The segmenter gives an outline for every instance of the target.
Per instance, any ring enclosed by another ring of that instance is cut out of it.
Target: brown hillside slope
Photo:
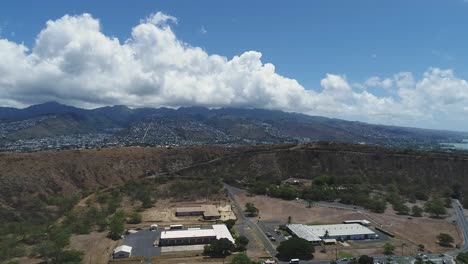
[[[39,194],[61,194],[68,195],[84,190],[93,190],[99,187],[106,187],[142,177],[146,171],[174,171],[200,162],[200,165],[181,170],[177,174],[187,176],[222,177],[226,180],[242,179],[247,177],[284,179],[290,177],[298,177],[309,178],[326,173],[341,177],[360,175],[369,183],[385,184],[395,181],[401,186],[438,189],[458,183],[464,188],[465,194],[468,190],[468,155],[420,152],[407,152],[375,147],[333,143],[317,143],[308,145],[290,146],[271,146],[234,148],[222,147],[149,148],[141,148],[131,147],[73,151],[26,153],[0,153],[0,204],[14,207],[21,202],[21,197],[29,197]]]
[[[418,152],[389,149],[379,147],[334,143],[320,143],[301,145],[294,148],[277,150],[261,153],[247,153],[243,155],[231,157],[219,160],[214,163],[183,170],[178,174],[188,176],[195,176],[208,175],[219,176],[229,181],[246,178],[269,179],[285,179],[290,177],[303,178],[312,178],[319,175],[326,174],[338,177],[345,177],[359,175],[365,182],[384,185],[395,182],[402,188],[408,188],[409,191],[417,189],[427,191],[441,191],[445,188],[452,188],[454,184],[461,186],[465,194],[468,192],[468,155],[444,153]]]
[[[142,177],[146,171],[153,171],[157,172],[173,170],[187,166],[191,164],[206,161],[238,150],[221,147],[211,147],[165,148],[149,148],[127,147],[125,148],[112,148],[97,150],[82,150],[51,152],[21,153],[0,153],[0,204],[12,206],[21,201],[22,197],[38,194],[46,195],[51,194],[62,195],[70,195],[85,190],[93,190],[99,187],[107,187]]]

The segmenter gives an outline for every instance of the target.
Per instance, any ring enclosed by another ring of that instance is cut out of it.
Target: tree
[[[227,219],[229,220],[224,221],[224,223],[228,229],[229,230],[231,230],[234,225],[235,225],[236,221],[237,220],[231,219]]]
[[[422,217],[423,209],[420,207],[416,205],[414,205],[411,210],[411,215],[414,217]]]
[[[461,253],[457,255],[456,259],[461,262],[467,264],[468,264],[468,252],[463,252],[465,253]]]
[[[124,232],[124,228],[125,214],[122,212],[117,212],[112,217],[109,224],[109,237],[114,240],[116,240],[120,239],[123,232]]]
[[[254,262],[244,253],[240,253],[235,256],[234,257],[230,263],[233,264],[254,264]]]
[[[402,202],[398,202],[393,205],[394,210],[397,211],[397,214],[404,215],[409,215],[410,210],[411,209]]]
[[[358,259],[358,263],[361,264],[373,264],[374,262],[374,261],[373,257],[371,257],[367,255],[363,255]]]
[[[385,255],[389,255],[393,254],[394,249],[395,251],[395,246],[393,244],[389,243],[385,243],[384,246],[384,253]]]
[[[278,253],[277,257],[280,259],[290,259],[294,258],[305,259],[313,259],[313,253],[315,252],[315,248],[306,240],[301,238],[294,237],[288,240],[284,241],[283,240],[277,248]]]
[[[434,199],[425,203],[424,208],[425,206],[425,211],[436,217],[440,217],[440,215],[445,215],[446,213],[446,209],[443,202],[442,201],[438,199]]]
[[[235,238],[235,243],[237,250],[241,251],[245,251],[248,244],[249,243],[249,239],[247,237],[243,236],[239,236]]]
[[[230,255],[232,250],[234,249],[234,244],[229,240],[225,238],[220,238],[222,239],[217,239],[212,241],[210,244],[205,246],[204,249],[204,254],[209,256],[212,257],[224,257]]]
[[[246,208],[245,212],[246,212],[248,216],[257,216],[259,212],[258,208],[255,207],[253,203],[246,203],[245,208]]]
[[[438,240],[440,245],[446,247],[452,247],[452,243],[454,242],[454,238],[450,235],[445,233],[440,233],[437,237]]]

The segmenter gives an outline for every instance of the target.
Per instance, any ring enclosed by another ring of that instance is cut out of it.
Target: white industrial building
[[[131,255],[132,247],[126,245],[122,245],[116,248],[115,248],[112,255],[114,259],[121,258],[129,258]]]
[[[330,243],[337,240],[354,240],[375,239],[379,237],[375,232],[364,226],[360,224],[345,224],[323,225],[309,225],[295,224],[291,224],[286,226],[291,232],[295,236],[302,238],[314,244],[318,244],[322,242]]]
[[[212,228],[193,228],[173,230],[168,230],[162,231],[159,242],[160,246],[188,245],[204,244],[208,244],[212,241],[218,239],[225,238],[229,240],[233,243],[235,242],[231,234],[224,223],[219,225],[213,225]]]

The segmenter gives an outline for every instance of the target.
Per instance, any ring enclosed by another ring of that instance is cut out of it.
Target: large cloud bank
[[[54,21],[49,21],[38,35],[32,48],[0,38],[0,106],[22,106],[49,101],[55,101],[85,107],[120,104],[136,107],[185,106],[194,105],[212,107],[256,107],[346,118],[383,123],[431,126],[445,128],[449,119],[454,128],[467,128],[454,124],[458,120],[462,120],[468,110],[468,82],[456,77],[452,70],[431,68],[418,80],[410,73],[399,73],[388,78],[372,77],[360,84],[350,84],[344,76],[328,74],[321,80],[319,89],[306,89],[295,80],[276,74],[274,64],[261,62],[261,52],[249,51],[230,59],[219,55],[210,55],[200,47],[193,47],[179,40],[170,27],[178,20],[164,13],[156,13],[143,20],[132,29],[131,37],[124,41],[104,35],[101,30],[100,22],[89,14],[74,16],[67,15]],[[386,93],[375,93],[380,89]]]

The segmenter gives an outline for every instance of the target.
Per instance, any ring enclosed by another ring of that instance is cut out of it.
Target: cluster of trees
[[[456,260],[457,260],[462,263],[467,264],[468,264],[468,252],[464,252],[459,254],[458,254],[456,258]]]
[[[441,216],[441,215],[445,215],[447,213],[445,204],[444,203],[441,199],[432,199],[434,200],[427,201],[424,205],[424,210],[432,216],[437,218]]]
[[[204,255],[206,255],[212,257],[225,257],[231,254],[232,251],[235,250],[235,245],[229,240],[225,238],[220,238],[222,239],[217,239],[212,241],[209,245],[205,245],[204,250]]]
[[[438,241],[441,246],[448,247],[452,247],[452,243],[454,242],[454,238],[450,235],[445,233],[440,233],[437,237]]]
[[[294,185],[286,183],[282,184],[274,179],[270,182],[263,180],[250,183],[250,192],[254,194],[267,195],[274,197],[290,200],[299,197],[307,201],[310,206],[315,201],[340,201],[341,203],[360,206],[377,213],[383,213],[386,209],[388,203],[392,205],[393,209],[399,214],[404,215],[411,215],[415,217],[421,217],[425,211],[433,217],[440,217],[446,214],[446,208],[450,208],[452,199],[460,196],[460,186],[447,187],[431,193],[434,199],[430,199],[429,192],[426,191],[414,184],[410,184],[398,183],[394,181],[383,185],[370,185],[364,176],[354,175],[340,178],[326,175],[322,175],[314,178],[312,185],[307,187]],[[425,201],[424,209],[417,205],[408,206],[407,201],[414,204],[418,200]],[[465,202],[468,207],[468,198]]]
[[[293,238],[281,242],[277,249],[278,252],[277,257],[282,260],[288,260],[293,258],[297,258],[306,260],[314,258],[313,254],[315,250],[314,246],[306,240],[298,237],[293,237]]]
[[[235,239],[235,245],[229,240],[225,238],[217,239],[212,241],[209,245],[205,245],[204,250],[204,255],[212,257],[225,257],[229,255],[234,251],[238,251],[242,252],[245,251],[249,241],[245,236],[237,236]],[[244,258],[240,257],[242,259]]]
[[[70,263],[68,264],[77,263],[81,263],[83,253],[75,250],[65,250],[64,248],[69,245],[71,233],[66,227],[60,226],[53,226],[47,234],[47,238],[37,245],[34,249],[32,255],[38,256],[45,260],[48,263],[58,264],[63,263]]]
[[[255,207],[253,203],[246,203],[245,208],[246,208],[245,211],[247,216],[252,216],[250,217],[258,216],[259,213],[259,209]]]
[[[59,217],[70,212],[79,199],[79,194],[66,197],[61,196],[33,197],[23,197],[19,200],[24,201],[24,204],[19,205],[17,210],[12,210],[4,208],[0,208],[0,218],[3,222],[0,226],[0,262],[6,262],[13,258],[27,256],[38,257],[42,258],[50,263],[62,263],[66,260],[71,263],[79,263],[82,253],[63,249],[68,245],[71,232],[70,228],[60,225],[56,225],[55,222]]]

